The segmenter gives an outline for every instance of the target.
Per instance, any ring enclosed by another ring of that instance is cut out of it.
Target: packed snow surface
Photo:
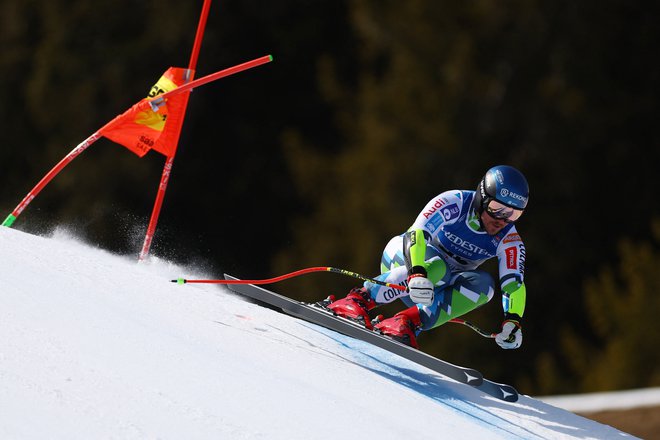
[[[288,439],[391,438],[431,439],[446,438],[490,439],[619,439],[633,436],[523,395],[517,403],[505,403],[375,347],[246,301],[217,285],[173,284],[169,280],[180,277],[211,277],[155,258],[139,265],[134,258],[113,255],[60,234],[45,238],[0,226],[0,394],[0,439]]]

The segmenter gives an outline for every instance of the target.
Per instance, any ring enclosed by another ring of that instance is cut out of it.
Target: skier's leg
[[[494,280],[490,274],[482,270],[473,270],[456,273],[452,276],[447,286],[443,288],[436,288],[434,301],[431,306],[418,306],[422,323],[421,330],[425,331],[439,326],[454,318],[461,316],[485,304],[492,299],[494,292]]]
[[[403,249],[403,236],[397,236],[392,238],[386,246],[383,253],[381,261],[381,275],[375,278],[376,279],[390,284],[407,285],[407,270],[405,263]],[[450,281],[450,276],[447,265],[440,253],[433,245],[427,243],[425,259],[425,269],[427,270],[428,278],[438,287],[444,286]],[[407,292],[389,287],[366,282],[363,284],[369,291],[371,296],[377,304],[389,303],[397,299],[401,299],[408,307],[414,304],[409,298]]]
[[[493,280],[489,273],[479,270],[460,272],[451,278],[449,285],[436,287],[434,294],[434,303],[430,306],[425,306],[414,304],[406,297],[400,298],[411,307],[389,318],[375,324],[374,329],[395,339],[417,348],[416,336],[422,331],[429,330],[445,323],[451,319],[462,315],[488,302],[493,296]]]
[[[362,288],[353,288],[346,297],[336,301],[332,295],[324,303],[325,307],[331,310],[337,315],[361,322],[368,328],[372,327],[368,312],[380,304],[389,303],[397,299],[401,299],[407,304],[411,303],[407,292],[390,287],[369,282],[365,282]],[[376,280],[391,284],[406,285],[407,279],[407,270],[403,256],[403,236],[398,236],[391,239],[385,248],[381,262],[381,275],[377,276]],[[428,277],[435,285],[440,286],[446,285],[450,277],[447,265],[436,248],[428,243],[426,251],[426,266]]]

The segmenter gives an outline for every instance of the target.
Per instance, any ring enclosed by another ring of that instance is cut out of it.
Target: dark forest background
[[[197,77],[267,54],[275,56],[273,62],[193,91],[152,252],[156,256],[202,268],[216,276],[226,271],[240,277],[263,278],[311,266],[334,266],[376,276],[382,249],[390,237],[406,230],[427,200],[446,189],[473,189],[489,166],[508,163],[526,173],[531,187],[530,204],[518,227],[526,243],[528,300],[522,349],[506,352],[465,328],[448,325],[420,337],[424,351],[482,370],[487,377],[512,383],[528,395],[660,386],[660,277],[660,217],[658,197],[660,138],[659,4],[616,0],[554,1],[308,0],[216,0],[212,6],[198,64]],[[78,143],[143,97],[168,66],[187,66],[203,1],[1,0],[0,5],[0,210],[8,215],[37,181]],[[91,244],[137,259],[165,159],[153,151],[141,160],[122,147],[101,139],[67,167],[18,218],[15,229],[45,235],[62,226]],[[317,274],[278,284],[274,289],[301,300],[346,293],[357,282],[339,275]],[[498,329],[502,309],[497,299],[468,317],[485,328]]]

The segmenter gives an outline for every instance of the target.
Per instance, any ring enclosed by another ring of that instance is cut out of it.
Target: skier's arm
[[[427,271],[425,258],[426,256],[426,238],[425,238],[423,229],[411,229],[404,235],[404,257],[409,276],[415,274],[420,274],[425,277],[427,276]]]
[[[496,342],[502,349],[515,349],[521,346],[523,337],[522,326],[522,318],[524,311],[526,299],[526,290],[524,282],[520,282],[512,281],[502,288],[502,297],[504,313],[504,319],[502,323],[502,331],[494,337]]]
[[[404,235],[404,256],[408,273],[408,292],[411,299],[416,303],[429,306],[433,303],[434,297],[434,288],[433,284],[428,278],[428,267],[425,260],[426,250],[426,241],[423,229],[412,229]]]
[[[502,287],[503,304],[503,308],[505,319],[512,319],[520,322],[524,313],[526,301],[526,288],[524,282],[519,282],[513,281]]]
[[[517,348],[522,344],[522,328],[521,324],[526,304],[526,288],[524,282],[525,247],[518,233],[512,228],[502,240],[497,251],[499,262],[500,283],[502,294],[502,303],[504,315],[504,320],[502,324],[502,331],[496,338],[496,342],[504,349]]]

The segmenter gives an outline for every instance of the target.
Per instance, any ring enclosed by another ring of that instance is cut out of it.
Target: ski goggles
[[[502,220],[508,223],[512,223],[518,220],[522,214],[523,210],[513,208],[505,205],[495,200],[491,200],[488,204],[486,208],[488,215],[495,219]]]

